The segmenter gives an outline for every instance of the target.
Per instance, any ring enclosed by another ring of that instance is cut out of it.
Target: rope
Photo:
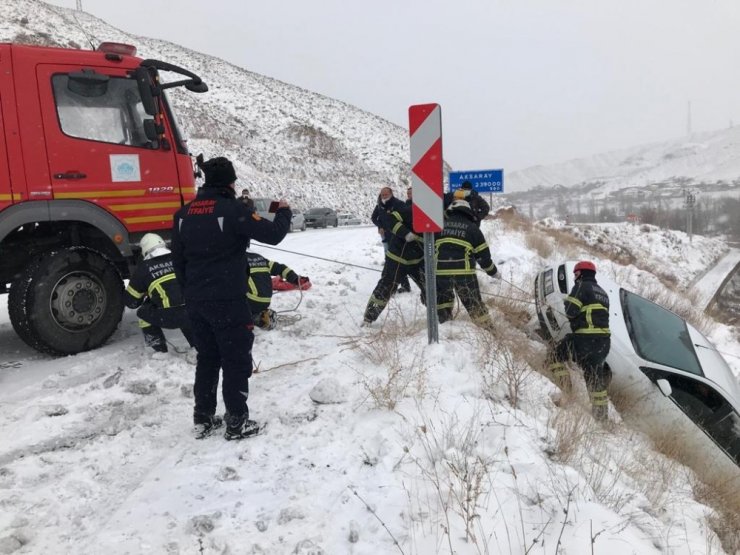
[[[380,272],[383,271],[376,268],[372,268],[364,266],[327,258],[315,255],[311,255],[285,249],[282,249],[277,247],[265,245],[260,244],[260,248],[261,247],[297,255],[321,260],[330,262],[342,265],[355,267],[371,271]]]

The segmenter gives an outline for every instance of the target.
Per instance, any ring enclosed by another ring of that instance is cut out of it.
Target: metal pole
[[[424,245],[424,269],[428,331],[428,343],[438,343],[438,325],[436,295],[436,270],[434,258],[434,233],[426,232],[423,233]]]

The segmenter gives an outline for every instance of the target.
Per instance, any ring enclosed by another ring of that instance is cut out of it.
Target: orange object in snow
[[[302,278],[299,279],[300,283],[300,287],[282,279],[280,276],[272,276],[272,287],[273,291],[283,291],[296,290],[300,288],[302,290],[307,290],[311,288],[312,284],[308,279]]]

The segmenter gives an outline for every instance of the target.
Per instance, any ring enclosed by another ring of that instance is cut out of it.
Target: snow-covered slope
[[[256,249],[310,277],[314,286],[309,291],[276,293],[272,304],[282,318],[274,331],[257,330],[253,356],[259,370],[250,381],[251,416],[269,424],[263,435],[240,442],[227,442],[219,435],[198,442],[191,435],[193,365],[182,355],[147,352],[133,312],[128,312],[118,332],[103,349],[55,360],[32,351],[15,336],[4,308],[0,309],[0,545],[0,553],[120,554],[135,553],[335,554],[533,553],[598,553],[681,554],[723,552],[706,519],[712,510],[692,498],[691,472],[653,451],[645,437],[611,413],[616,422],[608,432],[554,406],[558,394],[550,381],[525,364],[516,407],[506,387],[506,364],[491,363],[491,356],[506,338],[545,351],[532,332],[537,320],[531,311],[520,326],[509,326],[500,310],[491,308],[501,332],[480,338],[465,313],[440,327],[440,344],[426,345],[425,310],[416,294],[396,296],[379,321],[368,329],[359,326],[365,304],[379,275],[384,253],[373,227],[351,227],[290,234],[276,249],[256,245]],[[558,260],[559,252],[544,260],[526,246],[527,235],[489,220],[482,227],[493,247],[504,281],[479,276],[485,298],[523,298],[526,308],[535,270]],[[690,282],[723,247],[721,241],[706,239],[699,247],[679,232],[663,245],[623,224],[601,227],[600,249],[617,257],[628,244],[635,253],[652,252],[654,265],[687,265],[683,276]],[[595,260],[606,276],[624,276],[626,286],[659,281],[636,265],[622,266],[598,255]],[[723,325],[711,335],[738,373],[740,346]],[[557,454],[571,432],[569,426],[585,426],[572,448],[582,454],[564,462]],[[166,332],[171,341],[183,348],[185,340],[176,332]]]
[[[724,130],[693,134],[689,136],[671,141],[639,146],[545,166],[536,166],[508,174],[506,186],[508,192],[528,190],[539,186],[547,189],[555,185],[571,186],[584,183],[604,182],[596,191],[607,194],[616,189],[642,186],[666,182],[675,183],[714,183],[722,181],[740,186],[740,125]]]
[[[172,91],[171,98],[193,153],[203,152],[205,156],[226,155],[236,162],[240,186],[249,188],[254,197],[286,197],[298,209],[327,204],[368,218],[381,186],[391,185],[400,193],[405,187],[409,163],[407,131],[381,118],[346,104],[235,66],[217,58],[195,52],[172,43],[127,34],[88,14],[50,5],[34,0],[0,0],[0,41],[82,48],[104,41],[126,42],[137,46],[139,57],[160,59],[182,66],[201,76],[211,89],[208,93],[198,95],[179,90]]]

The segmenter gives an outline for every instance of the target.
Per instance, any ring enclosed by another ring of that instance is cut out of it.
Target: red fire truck
[[[162,61],[137,59],[135,46],[104,42],[95,52],[0,43],[0,265],[0,293],[8,293],[9,318],[17,334],[32,347],[53,355],[73,354],[101,346],[117,328],[123,313],[123,280],[127,278],[138,254],[137,242],[143,234],[153,230],[167,237],[175,210],[194,196],[195,186],[192,160],[166,97],[166,89],[180,86],[197,93],[209,90],[199,77],[187,70]],[[160,82],[159,71],[177,73],[177,81]]]

